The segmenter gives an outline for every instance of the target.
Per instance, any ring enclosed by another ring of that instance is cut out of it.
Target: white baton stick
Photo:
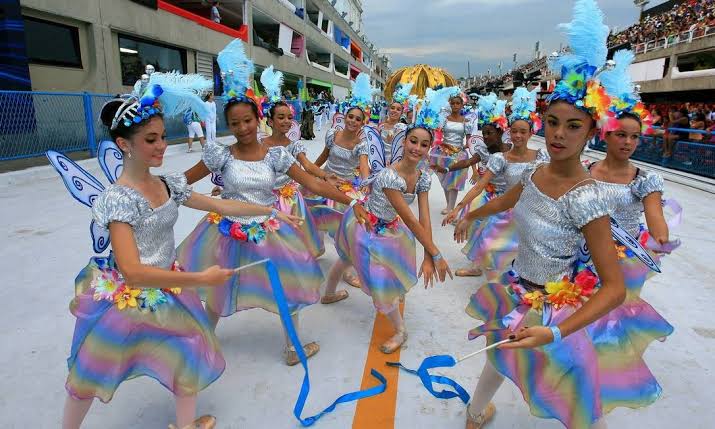
[[[473,357],[481,353],[497,347],[503,344],[505,344],[514,341],[509,339],[505,339],[483,348],[477,351],[462,357],[457,360],[457,362],[461,362],[465,360]]]
[[[264,259],[239,267],[234,269],[234,272],[237,273],[242,270],[247,268],[251,267],[265,263],[269,261],[269,259]]]

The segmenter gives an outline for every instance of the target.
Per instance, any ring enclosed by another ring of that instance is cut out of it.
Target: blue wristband
[[[432,256],[433,260],[433,262],[435,262],[439,260],[443,259],[443,257],[441,253],[437,253],[437,254]]]
[[[278,212],[276,208],[273,208],[271,212],[270,217],[271,219],[275,219],[278,215]]]
[[[562,340],[562,334],[560,328],[556,325],[554,325],[549,327],[553,335],[553,343],[560,343]]]

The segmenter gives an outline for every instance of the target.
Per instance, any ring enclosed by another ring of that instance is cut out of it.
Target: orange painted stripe
[[[358,401],[352,427],[354,429],[393,429],[395,418],[399,369],[385,366],[386,361],[400,361],[400,350],[390,355],[386,355],[379,350],[379,346],[394,335],[394,329],[388,318],[377,312],[374,324],[369,349],[362,376],[361,389],[365,389],[376,385],[375,379],[369,374],[372,368],[377,370],[387,379],[387,389],[383,394]],[[404,314],[404,303],[400,303],[400,313]]]

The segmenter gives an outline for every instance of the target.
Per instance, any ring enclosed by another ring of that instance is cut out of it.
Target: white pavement
[[[0,428],[59,428],[65,392],[66,363],[75,321],[67,309],[73,293],[73,279],[92,254],[88,228],[90,211],[71,199],[56,173],[47,167],[0,175],[0,274],[0,319],[2,352],[0,356]],[[667,342],[651,345],[645,358],[663,386],[663,397],[653,406],[640,410],[618,409],[608,416],[609,428],[673,428],[704,429],[714,427],[715,361],[715,291],[712,253],[715,229],[711,222],[714,195],[667,181],[667,193],[680,201],[685,211],[685,222],[675,233],[684,243],[677,253],[665,259],[663,273],[650,281],[642,295],[677,328]],[[217,330],[228,365],[222,377],[199,396],[199,412],[217,415],[220,428],[296,428],[300,426],[291,414],[303,374],[301,367],[288,368],[282,363],[283,334],[277,316],[255,309],[222,320]],[[351,287],[349,300],[331,306],[313,305],[302,312],[302,341],[318,340],[323,350],[310,361],[312,389],[305,415],[313,415],[343,393],[360,388],[375,311],[368,296]],[[465,303],[483,279],[455,279],[428,291],[417,284],[407,296],[405,312],[410,338],[401,356],[407,366],[416,366],[426,355],[439,354],[461,355],[480,348],[485,340],[466,341],[467,330],[479,323],[464,314]],[[124,383],[108,406],[95,401],[86,421],[85,428],[165,428],[174,418],[173,397],[155,381],[145,378]],[[437,400],[422,388],[418,378],[400,374],[395,420],[393,428],[464,428],[465,408],[458,400]],[[491,428],[560,428],[559,423],[532,418],[517,389],[507,381],[495,397],[498,412]],[[445,372],[472,392],[485,359],[482,355]],[[186,154],[184,145],[170,147],[163,167],[156,172],[185,170],[201,158],[198,152]],[[352,428],[356,405],[342,405],[316,424],[316,428]],[[434,237],[453,270],[466,263],[448,228]],[[190,232],[202,214],[184,207],[175,229],[177,243]],[[436,180],[430,195],[434,229],[439,232],[440,210],[444,207],[443,195]],[[337,256],[330,240],[321,264],[326,271]],[[81,163],[101,180],[105,181],[94,159]],[[322,138],[307,143],[314,159],[322,148]],[[212,186],[206,179],[194,188],[207,193]]]

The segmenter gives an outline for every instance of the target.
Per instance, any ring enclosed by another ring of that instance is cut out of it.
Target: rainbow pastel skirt
[[[509,269],[518,252],[518,236],[512,210],[508,210],[481,220],[478,226],[473,230],[461,252],[470,260],[477,263],[487,271],[489,280],[493,281],[501,277],[501,273]]]
[[[306,203],[315,222],[316,227],[320,233],[328,233],[329,236],[334,237],[345,212],[349,207],[330,199],[325,198],[318,196],[310,196],[305,199]]]
[[[672,333],[673,328],[659,316],[649,304],[639,299],[617,308],[588,327],[570,335],[557,344],[550,344],[539,348],[509,350],[495,349],[488,351],[488,357],[497,370],[516,384],[530,408],[531,413],[537,417],[558,419],[568,429],[587,429],[607,412],[618,406],[636,408],[651,404],[660,396],[662,389],[642,358],[646,348],[653,340],[660,339]],[[549,302],[550,296],[543,290],[527,289],[507,273],[500,283],[489,283],[478,290],[472,297],[466,310],[469,315],[486,323],[468,332],[471,340],[484,334],[489,344],[505,339],[511,332],[526,326],[552,326],[565,320],[579,308],[584,297],[580,297],[576,303],[557,306]],[[540,300],[534,292],[543,294]],[[556,283],[569,284],[564,281]]]
[[[344,217],[338,229],[335,240],[337,252],[341,258],[354,266],[360,281],[362,290],[372,297],[374,305],[378,311],[385,314],[394,310],[399,303],[399,298],[405,295],[417,281],[416,270],[415,239],[411,231],[399,220],[388,225],[381,222],[374,225],[369,232],[357,220],[352,209]]]
[[[466,150],[462,150],[452,154],[451,151],[446,151],[440,144],[431,149],[429,157],[430,161],[430,165],[436,165],[440,167],[447,168],[456,162],[471,158]],[[444,190],[454,190],[463,191],[471,170],[468,168],[442,174],[436,173]]]
[[[320,297],[320,287],[323,281],[323,274],[317,261],[301,237],[298,230],[289,224],[281,222],[280,228],[274,231],[267,231],[261,240],[257,243],[239,240],[221,233],[218,224],[211,220],[209,215],[200,221],[196,227],[179,246],[177,259],[187,271],[201,271],[213,265],[229,268],[235,268],[265,259],[271,259],[279,270],[279,275],[287,297],[289,310],[294,313],[303,307],[317,302]],[[211,311],[225,317],[242,310],[260,308],[278,314],[268,275],[263,266],[259,265],[239,272],[222,286],[199,288],[199,294]]]
[[[322,235],[317,227],[316,222],[295,182],[291,182],[280,189],[275,190],[274,192],[278,198],[274,206],[282,212],[302,218],[304,222],[296,231],[309,250],[313,257],[317,258],[323,255],[325,251]]]
[[[177,396],[195,395],[217,379],[225,369],[225,362],[198,295],[190,289],[177,290],[133,289],[124,285],[111,258],[94,257],[75,279],[75,296],[70,305],[70,311],[77,318],[70,355],[67,360],[69,371],[65,387],[69,394],[76,399],[98,398],[105,403],[111,400],[117,388],[123,381],[142,376],[151,376]]]

